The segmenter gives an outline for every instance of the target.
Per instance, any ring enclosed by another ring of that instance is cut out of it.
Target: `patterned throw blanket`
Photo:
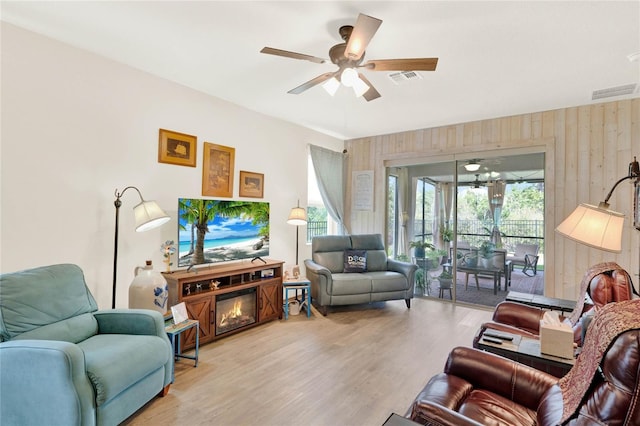
[[[583,349],[569,373],[559,380],[558,384],[561,388],[563,399],[563,414],[561,423],[564,423],[574,415],[591,384],[603,357],[609,347],[618,335],[626,331],[640,328],[640,299],[607,304],[598,311],[588,328]]]
[[[580,288],[580,292],[577,299],[576,305],[569,318],[572,326],[574,326],[579,320],[582,314],[583,308],[584,308],[585,298],[589,284],[594,277],[604,272],[623,268],[615,262],[604,262],[595,265],[588,269],[583,277]]]

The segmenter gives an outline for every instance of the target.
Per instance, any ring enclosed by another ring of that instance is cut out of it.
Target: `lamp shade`
[[[357,98],[365,94],[370,88],[371,87],[364,82],[364,81],[359,78],[357,78],[353,85],[354,92]]]
[[[334,96],[338,89],[340,85],[340,82],[334,77],[332,77],[332,78],[326,81],[322,86],[331,96]]]
[[[307,218],[305,209],[300,207],[295,207],[291,209],[290,214],[288,218],[287,223],[291,225],[305,225],[307,222]]]
[[[143,201],[134,207],[135,227],[136,232],[143,232],[159,226],[169,221],[170,217],[161,209],[155,201]]]
[[[573,240],[591,247],[611,252],[620,253],[622,249],[621,245],[622,239],[622,232],[624,220],[624,215],[620,213],[603,208],[587,204],[580,204],[556,229],[557,232]]]

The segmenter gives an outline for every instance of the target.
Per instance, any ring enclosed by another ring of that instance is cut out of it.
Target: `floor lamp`
[[[295,265],[298,266],[299,255],[299,243],[298,226],[307,224],[307,217],[305,209],[299,206],[299,199],[298,201],[298,206],[291,209],[287,222],[288,224],[296,226],[296,261]]]
[[[112,303],[112,309],[115,309],[116,297],[117,268],[118,246],[119,222],[119,210],[122,204],[121,198],[127,190],[134,189],[139,195],[141,202],[134,207],[135,227],[136,232],[143,232],[159,226],[169,221],[170,217],[161,209],[155,201],[145,201],[137,188],[132,186],[128,186],[120,193],[116,188],[115,193],[116,198],[114,202],[115,209],[115,226],[114,249],[113,272]]]
[[[634,214],[637,229],[639,225],[638,220],[638,190],[640,183],[640,166],[635,156],[634,159],[629,165],[628,175],[618,180],[609,192],[604,201],[597,206],[581,203],[555,230],[568,238],[591,247],[610,252],[619,253],[623,250],[621,245],[624,215],[609,209],[609,200],[617,186],[622,182],[629,179],[635,179]]]

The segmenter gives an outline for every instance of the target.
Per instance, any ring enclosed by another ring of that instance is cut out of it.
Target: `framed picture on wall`
[[[640,179],[637,179],[634,184],[634,206],[633,219],[634,227],[638,230],[640,230]]]
[[[203,196],[225,197],[233,197],[233,182],[235,154],[235,148],[204,142],[202,193]]]
[[[164,129],[159,129],[158,162],[163,163],[186,166],[192,167],[196,166],[197,136],[195,136]]]
[[[244,197],[263,198],[264,190],[264,174],[245,171],[240,171],[240,183],[239,196]]]

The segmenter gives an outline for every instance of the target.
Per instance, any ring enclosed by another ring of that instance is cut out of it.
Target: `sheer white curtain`
[[[418,178],[414,177],[411,179],[410,190],[408,199],[409,203],[408,210],[408,223],[406,228],[407,230],[407,244],[414,240],[415,232],[416,201],[416,195],[418,180]]]
[[[504,201],[504,193],[506,185],[504,181],[499,180],[492,183],[494,184],[488,186],[488,198],[490,210],[493,218],[493,227],[491,237],[491,241],[499,247],[502,245],[501,237],[499,228],[500,224],[501,213]]]
[[[316,177],[319,190],[325,207],[328,213],[338,224],[343,233],[348,233],[344,221],[344,197],[343,193],[344,185],[344,154],[339,152],[332,151],[325,148],[309,144],[310,154]]]
[[[452,210],[453,191],[454,187],[452,183],[448,182],[440,182],[435,185],[435,192],[436,190],[434,208],[435,214],[432,229],[434,242],[440,249],[447,249],[448,245],[444,242],[441,230],[446,227],[450,227],[451,214]]]
[[[434,209],[434,213],[432,223],[432,227],[433,243],[440,249],[442,245],[442,241],[440,231],[440,224],[444,221],[443,216],[444,209],[443,202],[443,183],[435,183]]]
[[[398,204],[400,223],[401,226],[399,231],[398,240],[398,254],[402,254],[409,255],[409,226],[411,221],[410,210],[410,203],[412,198],[411,193],[411,189],[409,185],[408,170],[405,166],[397,170],[398,182]]]

